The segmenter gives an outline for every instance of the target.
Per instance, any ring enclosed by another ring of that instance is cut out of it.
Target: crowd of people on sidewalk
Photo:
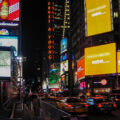
[[[32,93],[30,94],[25,94],[23,98],[23,102],[24,106],[27,106],[28,110],[30,110],[32,113],[31,112],[32,116],[37,117],[41,116],[40,115],[40,98],[38,94],[36,93]]]

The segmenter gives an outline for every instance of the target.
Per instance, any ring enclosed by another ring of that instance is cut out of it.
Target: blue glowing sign
[[[68,56],[67,57],[67,53],[65,53],[61,55],[61,62],[67,60]]]
[[[61,41],[61,53],[68,51],[67,50],[67,38],[63,38]]]

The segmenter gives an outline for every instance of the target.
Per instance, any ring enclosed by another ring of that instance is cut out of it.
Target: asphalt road
[[[93,114],[89,113],[88,112],[88,116],[89,120],[120,120],[120,110],[118,110],[111,113],[112,114],[102,113],[91,113]],[[55,102],[50,101],[46,101],[46,102],[55,106]],[[53,120],[51,117],[49,120]],[[50,112],[50,111],[49,110],[49,112]],[[81,120],[81,119],[80,118],[80,120]]]
[[[115,111],[110,114],[100,113],[87,114],[89,115],[87,116],[91,119],[89,120],[120,120],[120,111]]]

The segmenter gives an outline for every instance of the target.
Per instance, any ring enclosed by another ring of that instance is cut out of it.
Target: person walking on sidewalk
[[[33,108],[35,117],[39,117],[40,115],[40,100],[38,95],[36,95],[38,94],[34,95],[33,102]]]

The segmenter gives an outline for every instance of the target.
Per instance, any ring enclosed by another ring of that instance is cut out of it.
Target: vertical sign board
[[[63,38],[61,41],[61,54],[65,52],[67,52],[67,38]]]
[[[80,59],[77,63],[77,80],[78,80],[83,77],[85,76],[85,61],[84,57]]]
[[[120,52],[117,52],[117,73],[120,73]]]
[[[7,47],[2,48],[4,47],[0,47],[0,79],[5,80],[9,79],[10,81],[11,73],[11,49]]]

